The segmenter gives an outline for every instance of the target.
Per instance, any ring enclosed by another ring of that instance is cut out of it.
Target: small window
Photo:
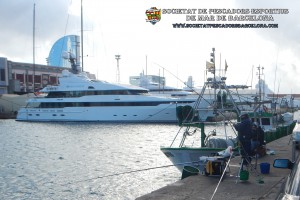
[[[4,69],[0,69],[0,81],[5,81],[5,70]]]
[[[261,118],[261,121],[262,125],[271,125],[270,122],[270,118]]]

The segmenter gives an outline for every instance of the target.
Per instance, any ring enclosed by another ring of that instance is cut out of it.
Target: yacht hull
[[[162,105],[154,107],[156,108],[143,106],[131,107],[89,107],[55,108],[21,108],[18,113],[16,120],[21,121],[89,121],[112,122],[138,122],[142,123],[155,122],[174,123],[177,122],[176,113],[176,105],[166,104],[168,105]]]

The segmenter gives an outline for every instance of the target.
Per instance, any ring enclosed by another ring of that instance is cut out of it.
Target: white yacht
[[[27,106],[19,109],[16,120],[21,121],[90,121],[113,122],[138,122],[142,123],[155,122],[173,123],[177,122],[176,111],[176,107],[184,105],[193,105],[195,99],[185,99],[157,96],[149,94],[147,89],[130,85],[114,84],[103,81],[89,79],[85,73],[72,73],[65,70],[59,80],[59,86],[48,86],[41,90],[46,96],[32,98],[28,100]]]

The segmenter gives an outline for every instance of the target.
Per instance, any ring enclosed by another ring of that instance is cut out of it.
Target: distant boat
[[[135,85],[146,89],[149,90],[149,93],[157,96],[166,97],[171,97],[178,98],[182,100],[186,100],[195,102],[197,99],[199,95],[195,93],[178,88],[173,87],[169,86],[166,86],[165,83],[166,82],[165,77],[161,77],[156,75],[146,75],[142,73],[138,76],[131,76],[130,79],[130,84]],[[199,118],[204,121],[213,121],[218,120],[213,117],[215,116],[212,109],[204,109],[200,111],[199,112]],[[205,108],[209,108],[211,106],[209,105],[213,103],[212,95],[211,98],[201,102],[201,107]]]
[[[144,88],[149,90],[150,93],[168,96],[180,97],[185,98],[183,97],[192,98],[195,100],[198,97],[191,92],[183,90],[184,89],[176,88],[171,86],[167,86],[165,83],[166,81],[165,77],[163,77],[155,75],[145,75],[145,74],[141,72],[139,76],[130,76],[130,81],[129,79],[130,84]]]

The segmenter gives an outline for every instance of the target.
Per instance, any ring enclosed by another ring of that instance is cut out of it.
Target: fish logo
[[[149,22],[154,25],[161,20],[161,9],[157,9],[156,7],[152,7],[149,9],[147,9],[145,13],[147,17],[146,22]]]

